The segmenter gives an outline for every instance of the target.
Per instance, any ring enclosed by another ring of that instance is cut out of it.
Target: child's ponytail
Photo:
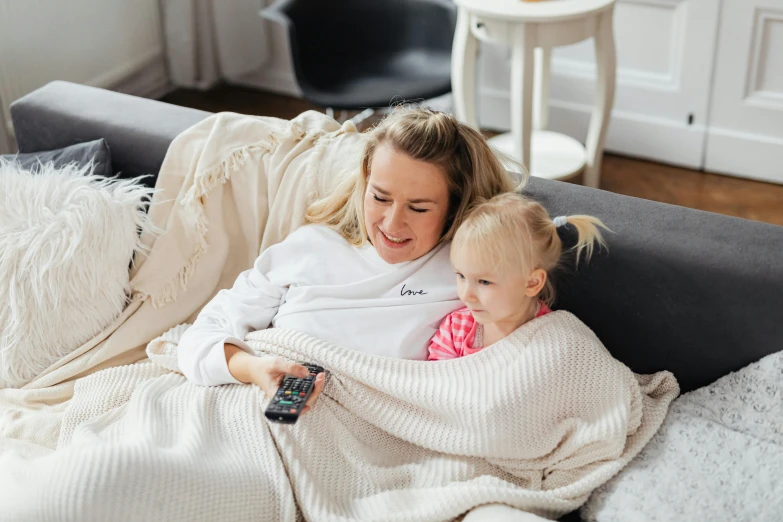
[[[469,256],[474,259],[479,259],[486,265],[528,272],[536,268],[545,270],[548,276],[538,298],[550,306],[554,302],[555,292],[552,277],[562,263],[563,243],[558,234],[558,227],[571,224],[577,232],[577,242],[574,248],[577,264],[583,253],[588,261],[592,255],[596,245],[606,246],[600,228],[609,229],[597,218],[585,215],[559,216],[552,219],[542,205],[519,194],[514,192],[498,195],[481,203],[471,210],[467,218],[459,228],[453,240],[451,252],[453,261]]]
[[[601,220],[595,217],[586,215],[574,215],[572,216],[558,216],[552,220],[552,225],[553,241],[559,241],[559,237],[557,233],[557,228],[566,224],[572,225],[577,230],[577,243],[573,247],[576,251],[576,261],[578,265],[582,252],[584,252],[586,261],[589,261],[593,253],[596,243],[605,249],[606,243],[601,233],[600,228],[608,229]]]

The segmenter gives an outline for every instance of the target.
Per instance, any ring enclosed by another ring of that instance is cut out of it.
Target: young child
[[[579,215],[551,219],[545,209],[538,203],[516,193],[506,193],[495,197],[476,206],[456,232],[451,247],[451,261],[457,276],[458,295],[466,307],[452,313],[443,320],[429,347],[429,360],[450,359],[472,354],[501,340],[529,321],[549,313],[554,297],[551,275],[561,261],[563,246],[556,228],[568,224],[574,226],[579,237],[575,246],[577,264],[583,252],[590,259],[595,244],[605,246],[599,227],[607,228],[595,217]]]

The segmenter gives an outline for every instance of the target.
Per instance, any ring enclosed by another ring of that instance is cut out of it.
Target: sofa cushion
[[[0,158],[18,163],[25,169],[37,171],[41,165],[51,162],[58,168],[73,162],[80,166],[86,165],[91,161],[95,164],[94,174],[108,177],[112,175],[111,155],[108,145],[103,138],[89,142],[80,143],[58,149],[38,152],[23,153],[0,156]]]
[[[663,426],[644,450],[616,477],[595,491],[581,512],[584,520],[605,522],[625,522],[636,520],[671,522],[703,520],[728,520],[778,521],[783,510],[783,352],[778,352],[722,378],[710,385],[684,395],[675,401]]]
[[[35,174],[11,162],[0,160],[0,296],[0,388],[23,386],[51,365],[99,333],[121,313],[127,303],[129,287],[129,261],[140,248],[138,230],[149,230],[151,226],[142,207],[151,196],[151,190],[132,181],[116,181],[91,174],[90,165],[79,167],[72,163],[58,169],[51,163],[40,165]]]

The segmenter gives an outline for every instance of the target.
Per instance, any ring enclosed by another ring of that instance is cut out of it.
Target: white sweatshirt
[[[187,378],[200,385],[216,385],[239,382],[228,372],[223,343],[230,343],[252,353],[244,338],[247,333],[271,326],[296,330],[332,343],[364,352],[396,358],[425,360],[430,339],[436,332],[443,317],[460,308],[454,273],[449,260],[449,244],[442,244],[417,260],[391,265],[382,260],[372,245],[355,248],[335,231],[323,226],[310,225],[299,228],[282,242],[267,249],[256,260],[253,268],[240,274],[231,290],[222,290],[204,307],[194,324],[181,338],[178,350],[179,367]]]

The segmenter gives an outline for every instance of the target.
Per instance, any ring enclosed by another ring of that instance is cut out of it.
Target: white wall
[[[60,0],[0,0],[0,103],[7,132],[11,132],[8,108],[11,102],[55,79],[71,81],[100,87],[113,88],[144,96],[160,96],[167,86],[163,44],[160,32],[159,8],[157,0]]]

